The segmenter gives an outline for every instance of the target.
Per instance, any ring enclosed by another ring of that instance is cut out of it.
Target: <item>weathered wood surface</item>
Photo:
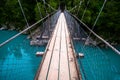
[[[60,15],[54,31],[50,41],[50,43],[48,47],[48,49],[45,54],[46,54],[38,72],[38,76],[36,76],[35,80],[59,80],[57,79],[62,80],[80,80],[79,71],[77,67],[76,60],[77,59],[73,56],[75,55],[73,49],[72,50],[71,40],[70,38],[68,29],[65,17],[63,13],[60,14]]]

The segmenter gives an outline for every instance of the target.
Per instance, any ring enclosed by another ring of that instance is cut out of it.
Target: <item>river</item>
[[[35,53],[38,51],[44,51],[46,46],[30,46],[30,41],[31,40],[27,39],[27,35],[20,35],[20,36],[11,41],[2,47],[0,47],[0,80],[33,80],[38,68],[40,63],[42,59],[42,57],[36,57]],[[79,58],[77,59],[79,64],[80,70],[81,75],[83,80],[120,80],[120,55],[118,55],[110,49],[109,48],[105,49],[106,48],[101,48],[94,46],[85,46],[83,49],[83,45],[82,43],[78,41],[74,41],[74,46],[76,53],[80,53],[81,52],[84,54],[84,58]],[[9,38],[14,35],[18,33],[17,31],[1,30],[0,33],[0,43],[1,43]],[[120,47],[116,47],[119,49],[120,49]]]

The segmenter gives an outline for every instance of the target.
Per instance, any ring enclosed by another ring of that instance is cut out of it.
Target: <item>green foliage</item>
[[[56,0],[50,0],[49,2],[50,6],[51,4],[53,8],[57,9],[58,7],[58,2],[57,4]]]
[[[96,32],[101,35],[107,38],[113,37],[114,39],[115,40],[120,42],[120,37],[117,36],[119,36],[120,28],[120,14],[120,1],[118,0],[107,0],[107,2],[103,10],[97,23],[95,27],[95,32]],[[80,1],[82,1],[82,3],[80,7],[78,6],[73,10],[72,9],[71,13],[76,15],[80,20],[83,14],[84,10],[86,7],[87,6],[87,9],[85,15],[83,19],[83,23],[84,22],[91,28],[94,23],[94,22],[96,18],[99,13],[99,12],[104,0],[90,0],[90,3],[87,5],[87,1],[89,0],[45,0],[49,5],[56,9],[60,8],[59,7],[60,2],[64,2],[66,6],[66,9],[70,10],[71,9],[75,6],[78,5],[79,5]],[[14,25],[16,28],[17,29],[24,29],[26,22],[25,21],[19,5],[18,2],[18,0],[0,0],[0,24],[4,24],[8,26],[10,26],[10,24]],[[36,4],[36,0],[20,0],[22,4],[22,6],[26,16],[29,23],[29,24],[33,24],[35,22],[53,11],[47,4],[44,4],[43,0],[38,0],[38,3],[37,3]],[[38,7],[39,6],[40,7],[40,11],[39,13]],[[36,5],[38,4],[38,6]],[[41,15],[40,13],[41,11]]]
[[[116,40],[119,44],[120,42],[120,36],[119,38],[120,32],[119,34],[120,30],[120,9],[119,11],[120,7],[120,1],[116,0],[111,0],[107,1],[107,2],[103,10],[97,23],[94,29],[97,34],[101,35],[105,38],[107,39],[111,38],[112,40]],[[96,19],[97,15],[98,15],[101,8],[104,0],[90,0],[90,2],[88,6],[87,5],[87,9],[85,15],[83,19],[83,23],[84,22],[91,28],[93,25]],[[82,3],[81,7],[79,11],[79,14],[77,16],[81,19],[82,16],[85,8],[86,8],[87,2],[89,0],[85,0],[83,4]],[[74,14],[75,9],[73,12]],[[78,9],[77,7],[76,9]]]
[[[44,4],[43,6],[42,3],[41,4],[40,2],[36,4],[35,7],[35,20],[39,20],[44,16],[45,16]]]
[[[90,10],[86,10],[86,15],[85,13],[84,21],[85,23],[89,23],[90,25],[91,17],[91,11]]]

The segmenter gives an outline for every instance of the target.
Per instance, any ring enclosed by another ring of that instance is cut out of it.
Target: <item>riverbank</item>
[[[45,42],[45,45],[48,41],[48,35],[47,38],[42,40],[43,39],[40,40],[41,32],[42,28],[41,30],[39,25],[39,27],[36,27],[33,29],[23,33],[23,34],[27,34],[30,36],[26,37],[31,40],[30,45],[39,45],[37,46],[42,45],[44,45]],[[84,40],[86,45],[92,45],[90,44],[102,47],[107,47],[107,45],[97,38],[95,36],[91,35],[91,39],[86,39]],[[99,33],[100,36],[113,46],[115,46],[120,45],[120,41],[118,40],[114,37],[107,38],[109,37],[105,35],[107,35],[108,34],[104,34],[100,35]],[[6,25],[2,25],[0,29],[1,30],[17,30],[18,32],[22,31],[19,29],[14,29],[16,28],[12,25],[9,26],[9,27]]]

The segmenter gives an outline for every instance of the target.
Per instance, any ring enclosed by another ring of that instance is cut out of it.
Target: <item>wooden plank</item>
[[[62,36],[61,41],[61,47],[60,60],[60,69],[59,76],[59,80],[70,80],[69,77],[70,79],[69,72],[69,68],[68,64],[67,51],[66,44],[65,31],[64,24],[65,26],[64,21],[64,15],[62,14],[61,13],[62,17],[62,22],[63,20],[62,27],[62,34],[61,38]]]
[[[74,51],[73,53],[72,44],[71,46],[70,41],[71,43],[69,33],[67,26],[67,25],[64,14],[62,13],[61,13],[56,26],[52,36],[50,44],[48,48],[48,51],[46,53],[45,58],[40,71],[39,75],[38,80],[59,80],[57,79],[62,80],[79,80],[79,75],[77,69],[76,60],[74,56]]]
[[[65,25],[66,34],[67,38],[66,36],[67,42],[67,44],[68,48],[67,46],[68,50],[69,62],[70,71],[71,77],[70,75],[71,79],[72,80],[79,80],[79,75],[78,75],[76,66],[77,66],[75,63],[74,54],[72,48],[72,46],[70,40],[68,29],[66,24],[65,23],[66,27]],[[65,20],[65,22],[66,22],[66,21]]]
[[[53,34],[49,47],[48,46],[48,51],[46,53],[45,59],[42,65],[41,71],[40,71],[39,75],[38,80],[46,80],[47,75],[50,61],[52,55],[52,51],[54,47],[54,42],[56,38],[55,34],[56,35],[57,35],[57,31],[58,27],[56,27]],[[58,26],[58,25],[59,24],[55,25]]]
[[[47,79],[50,80],[58,80],[58,76],[59,66],[59,59],[60,47],[61,43],[60,45],[61,37],[61,26],[58,27],[57,25],[58,29],[58,30],[55,43],[53,54],[50,67],[48,77]],[[58,23],[60,24],[60,20]],[[60,15],[60,17],[61,17],[61,16]]]

